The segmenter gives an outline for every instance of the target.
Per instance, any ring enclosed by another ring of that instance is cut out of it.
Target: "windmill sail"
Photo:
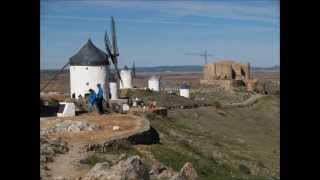
[[[112,55],[113,57],[112,53],[112,49],[108,35],[107,31],[105,31],[104,43],[105,43],[106,52],[109,58],[110,57],[112,61],[112,63],[114,63],[113,60]]]
[[[110,57],[115,69],[117,76],[118,79],[122,82],[120,75],[120,74],[117,63],[117,56],[119,56],[119,54],[116,46],[117,46],[115,35],[115,31],[114,33],[115,28],[113,26],[112,35],[113,33],[112,39],[112,43],[111,45],[110,40],[107,32],[106,30],[104,39],[106,51],[109,57]],[[113,18],[112,19],[114,22]],[[114,24],[113,22],[112,24]]]
[[[113,17],[111,17],[111,25],[112,29],[111,34],[112,32],[112,41],[113,49],[113,53],[116,57],[119,56],[119,53],[117,45],[116,32],[115,26],[115,22]]]

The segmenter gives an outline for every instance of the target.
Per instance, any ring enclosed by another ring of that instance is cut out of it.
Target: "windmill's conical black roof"
[[[73,56],[69,59],[69,64],[72,66],[93,66],[108,65],[109,63],[107,58],[107,54],[98,48],[92,43],[91,39],[89,39],[87,43]]]

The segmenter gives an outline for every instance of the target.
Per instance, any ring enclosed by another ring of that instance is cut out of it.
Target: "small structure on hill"
[[[110,99],[113,100],[117,99],[119,98],[118,93],[118,88],[117,79],[115,78],[116,77],[111,75],[109,81],[110,97],[111,95]]]
[[[189,85],[185,83],[184,83],[180,86],[179,91],[180,96],[182,96],[188,98],[190,97],[190,85]]]
[[[152,76],[148,81],[148,87],[150,90],[159,92],[160,90],[160,77],[158,76]]]
[[[218,85],[228,89],[232,88],[230,87],[245,86],[249,87],[248,86],[252,87],[251,84],[252,84],[250,63],[245,64],[236,62],[234,61],[222,61],[212,64],[208,64],[204,65],[203,75],[203,79],[200,80],[200,84],[207,85]]]
[[[122,80],[122,83],[120,83],[120,89],[131,89],[133,87],[132,84],[132,71],[126,66],[125,65],[124,70],[123,68],[120,72],[120,76]]]
[[[60,117],[74,117],[75,115],[75,105],[74,103],[64,102],[60,102],[59,105],[59,109],[57,113],[57,116]]]

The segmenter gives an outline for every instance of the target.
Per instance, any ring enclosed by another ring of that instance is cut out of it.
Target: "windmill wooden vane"
[[[115,22],[113,17],[111,17],[111,40],[112,44],[111,45],[110,41],[107,30],[106,29],[104,40],[107,56],[111,59],[112,63],[113,64],[116,71],[116,76],[118,84],[119,84],[119,80],[122,81],[120,75],[120,73],[118,67],[118,61],[119,51],[117,46],[117,42],[115,26]]]

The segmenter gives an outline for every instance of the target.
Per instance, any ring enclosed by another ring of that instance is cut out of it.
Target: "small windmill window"
[[[86,85],[89,86],[89,82],[87,82]]]

